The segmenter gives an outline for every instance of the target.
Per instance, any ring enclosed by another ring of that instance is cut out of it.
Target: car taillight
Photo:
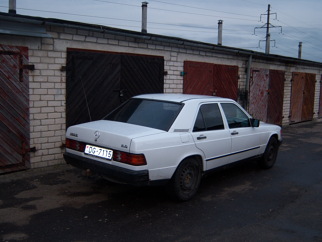
[[[132,165],[136,166],[140,166],[148,164],[146,162],[145,156],[142,154],[132,154],[124,152],[118,151],[114,151],[113,158],[114,161],[116,161]]]
[[[128,164],[136,166],[140,166],[148,164],[146,162],[145,156],[142,154],[133,154],[125,152],[117,151],[118,150],[114,151],[113,152],[113,160],[119,162]],[[84,152],[85,150],[86,145],[85,143],[70,139],[66,138],[66,148],[78,151],[80,152]]]
[[[85,143],[74,140],[73,140],[66,138],[66,148],[67,148],[78,151],[83,152],[84,152],[85,148]]]

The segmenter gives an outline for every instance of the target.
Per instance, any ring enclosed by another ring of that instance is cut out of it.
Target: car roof
[[[155,94],[144,94],[133,97],[135,98],[146,99],[159,100],[163,101],[180,102],[185,102],[190,100],[209,101],[232,101],[231,99],[214,96],[201,95],[187,94],[183,94],[165,93],[159,93]]]

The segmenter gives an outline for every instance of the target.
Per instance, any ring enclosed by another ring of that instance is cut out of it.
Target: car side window
[[[232,103],[224,103],[220,105],[222,106],[222,107],[226,116],[229,127],[230,128],[234,128],[249,127],[251,126],[250,123],[248,116],[236,105]]]
[[[219,109],[218,104],[203,104],[200,108],[196,119],[194,127],[193,132],[207,131],[212,130],[217,130],[224,129],[224,126],[222,116]]]

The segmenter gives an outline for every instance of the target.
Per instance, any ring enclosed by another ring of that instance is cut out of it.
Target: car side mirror
[[[252,127],[259,127],[260,121],[261,120],[251,118],[250,120]]]

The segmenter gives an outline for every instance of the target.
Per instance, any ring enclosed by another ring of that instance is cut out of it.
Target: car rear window
[[[137,99],[133,98],[128,101],[123,105],[115,110],[103,119],[108,120],[134,124],[147,127],[168,131],[171,126],[178,115],[182,108],[183,104],[163,101],[150,100],[146,99]]]

